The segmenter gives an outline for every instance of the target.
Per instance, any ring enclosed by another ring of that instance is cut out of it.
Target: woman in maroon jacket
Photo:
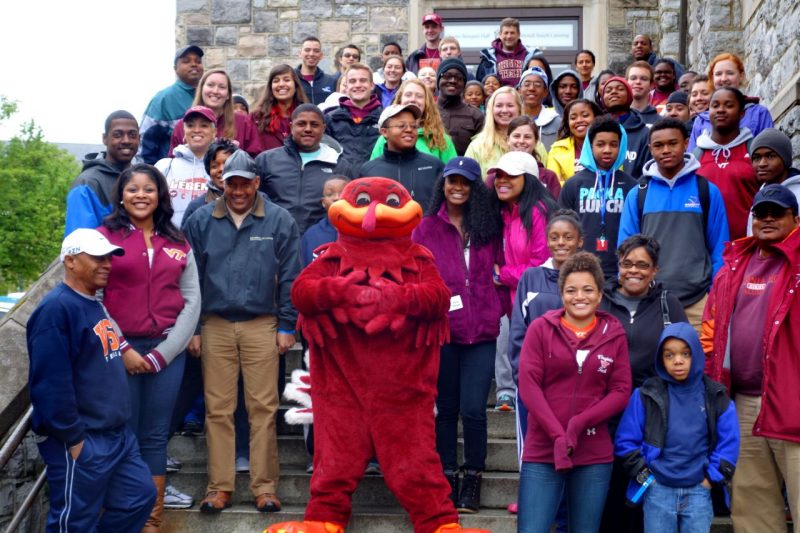
[[[290,134],[290,118],[297,106],[309,102],[297,73],[292,67],[286,64],[281,64],[272,68],[269,74],[267,82],[258,100],[254,106],[254,110],[250,115],[257,128],[262,150],[267,150],[282,147],[286,139]]]
[[[596,310],[602,296],[604,276],[599,260],[589,252],[578,252],[565,261],[559,272],[559,288],[565,308],[548,312],[533,322],[527,331],[520,355],[519,393],[529,410],[519,490],[518,533],[549,533],[563,493],[567,499],[569,531],[596,532],[599,528],[613,461],[613,444],[609,435],[607,421],[625,408],[631,391],[631,379],[626,336],[618,320],[607,313]]]
[[[480,166],[475,160],[465,157],[455,157],[449,161],[434,188],[432,203],[426,215],[412,235],[414,241],[427,247],[433,254],[438,268],[452,295],[449,317],[450,329],[450,342],[441,348],[438,385],[436,429],[437,447],[446,475],[452,486],[452,497],[460,512],[474,513],[479,510],[481,476],[487,456],[487,432],[486,401],[494,372],[494,363],[500,318],[508,301],[508,293],[493,283],[493,267],[502,256],[499,208],[490,205],[492,198],[482,179]],[[459,467],[457,453],[457,426],[460,413],[464,430],[464,476],[459,494]]]

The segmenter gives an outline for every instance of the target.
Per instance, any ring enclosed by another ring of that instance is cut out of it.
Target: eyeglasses
[[[387,128],[402,130],[415,130],[419,128],[418,123],[404,123],[394,124],[383,126]]]
[[[524,82],[522,85],[523,88],[532,88],[541,89],[546,88],[544,84],[540,82]]]
[[[763,154],[755,154],[751,156],[752,163],[759,163],[762,159],[770,162],[780,158],[780,156],[774,152],[771,151]]]
[[[344,58],[355,58],[356,60],[360,60],[360,55],[352,53],[343,53],[342,56]]]
[[[619,262],[619,267],[623,269],[630,269],[635,268],[639,270],[649,270],[652,266],[651,264],[643,261],[638,261],[634,262],[629,260],[624,260]]]
[[[751,210],[754,218],[761,220],[768,218],[777,219],[782,218],[791,210],[774,204],[767,204],[763,205],[760,205]]]

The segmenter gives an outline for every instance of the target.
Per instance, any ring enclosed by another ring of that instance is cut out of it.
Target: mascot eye
[[[371,199],[368,193],[364,192],[362,192],[357,195],[356,200],[356,205],[359,206],[367,206],[371,203]]]
[[[400,199],[398,195],[393,193],[387,195],[385,202],[385,204],[390,206],[393,207],[399,207],[400,205]]]

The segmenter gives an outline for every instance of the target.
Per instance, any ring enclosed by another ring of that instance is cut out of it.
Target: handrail
[[[0,469],[6,466],[6,465],[16,451],[31,427],[32,413],[34,409],[30,405],[21,418],[0,450]],[[5,533],[13,533],[19,527],[43,486],[46,480],[46,467],[38,477],[34,485],[19,508],[16,511],[11,521],[5,530]]]
[[[15,452],[29,430],[31,425],[31,421],[33,409],[30,405],[9,437],[0,449],[0,468],[4,468]]]

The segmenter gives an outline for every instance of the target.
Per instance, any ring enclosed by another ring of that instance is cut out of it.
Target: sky
[[[81,0],[74,2],[59,0],[22,0],[7,3],[0,18],[0,94],[17,101],[18,112],[0,126],[0,139],[7,139],[18,133],[21,124],[31,119],[43,130],[45,139],[51,142],[100,144],[105,116],[118,109],[126,109],[140,120],[148,102],[156,92],[174,82],[173,62],[175,50],[175,0]]]

